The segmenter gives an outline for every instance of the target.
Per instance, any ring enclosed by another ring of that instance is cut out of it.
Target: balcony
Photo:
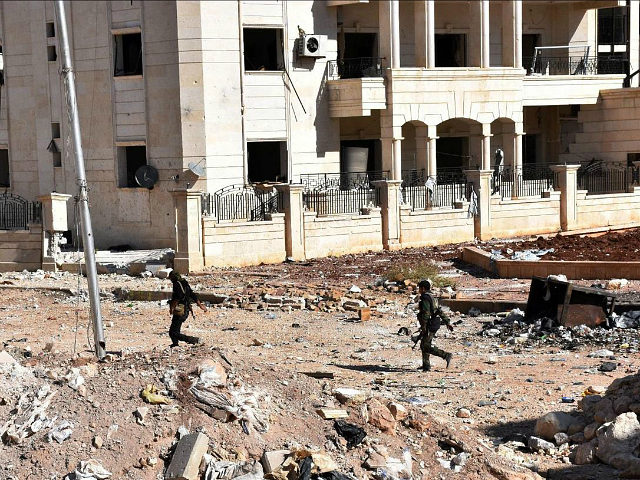
[[[327,86],[329,93],[329,112],[332,117],[370,116],[372,110],[381,110],[386,109],[386,90],[384,77],[383,58],[368,57],[338,60],[328,62],[328,77]]]
[[[617,57],[588,56],[582,55],[552,56],[538,55],[532,58],[524,59],[524,63],[527,67],[527,75],[524,80],[523,101],[523,106],[549,105],[596,104],[600,90],[619,88],[623,86],[623,82],[629,68],[628,60]]]

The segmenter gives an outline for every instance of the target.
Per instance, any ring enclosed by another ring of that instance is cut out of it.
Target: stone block
[[[165,473],[164,480],[195,480],[199,478],[199,471],[201,461],[208,448],[208,437],[201,433],[194,433],[185,436],[178,442],[170,464]]]

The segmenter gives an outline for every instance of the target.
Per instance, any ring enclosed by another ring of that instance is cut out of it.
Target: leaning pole
[[[67,113],[75,157],[78,192],[77,198],[83,242],[85,263],[89,295],[91,319],[93,323],[95,353],[98,359],[102,360],[106,355],[104,333],[101,314],[94,246],[94,241],[88,202],[88,193],[83,154],[76,96],[75,81],[71,59],[64,3],[62,0],[56,0],[55,5],[62,62],[60,74],[62,78],[65,94]]]

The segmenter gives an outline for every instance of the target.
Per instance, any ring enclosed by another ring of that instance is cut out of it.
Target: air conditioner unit
[[[327,40],[327,35],[304,34],[300,37],[298,45],[298,55],[306,57],[326,57],[325,51]]]

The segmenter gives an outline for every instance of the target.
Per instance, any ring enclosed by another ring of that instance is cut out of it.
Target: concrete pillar
[[[491,233],[491,179],[493,174],[493,170],[465,170],[468,182],[472,183],[478,200],[478,215],[474,217],[474,236],[481,240],[487,240],[492,238]]]
[[[276,185],[276,189],[282,194],[283,202],[283,208],[285,216],[285,240],[286,256],[296,261],[306,259],[305,248],[304,223],[303,191],[304,189],[303,185],[293,184],[282,184]]]
[[[629,31],[629,50],[630,73],[634,72],[640,68],[640,1],[636,0],[630,0],[629,5],[630,26]],[[640,86],[640,74],[637,74],[632,80],[631,87],[636,87]]]
[[[514,0],[514,38],[515,60],[514,67],[519,68],[523,68],[522,51],[522,0]]]
[[[403,137],[393,137],[393,146],[392,169],[391,176],[392,180],[402,180],[402,169],[401,148]]]
[[[377,2],[378,6],[379,25],[378,40],[378,56],[388,59],[385,63],[385,67],[392,67],[390,60],[392,56],[391,47],[391,9],[390,2],[386,1]]]
[[[380,205],[382,218],[382,236],[384,249],[391,250],[400,248],[400,217],[401,195],[401,180],[382,180],[371,183],[379,190]]]
[[[491,160],[492,156],[491,147],[491,137],[492,137],[490,124],[482,124],[482,159],[481,163],[482,167],[482,170],[487,170],[491,169]]]
[[[433,125],[428,125],[428,159],[427,176],[437,176],[437,150],[436,148],[438,136],[437,135],[437,126]]]
[[[434,0],[419,0],[414,3],[415,35],[415,65],[418,67],[435,68],[435,15]]]
[[[174,202],[175,234],[176,241],[174,263],[174,269],[182,274],[186,274],[190,272],[202,270],[204,266],[201,203],[201,191],[189,189],[180,189],[171,191]]]
[[[556,178],[557,186],[560,190],[561,194],[560,199],[560,216],[561,230],[566,231],[574,230],[577,225],[577,172],[581,165],[554,165],[550,167],[554,173]]]
[[[490,68],[490,39],[489,34],[490,30],[489,26],[490,24],[490,11],[489,0],[481,0],[481,66],[483,68]]]
[[[513,168],[514,179],[512,197],[517,199],[520,195],[520,184],[517,179],[521,178],[523,163],[523,155],[522,140],[523,134],[521,124],[516,126],[516,130],[514,134],[514,145]]]
[[[394,70],[400,68],[400,23],[399,0],[391,0],[391,58],[392,56],[391,66]]]
[[[59,242],[63,232],[68,230],[67,219],[67,203],[71,196],[67,194],[53,193],[40,196],[37,199],[42,205],[43,238],[42,269],[46,271],[56,271],[56,258],[59,251]]]

